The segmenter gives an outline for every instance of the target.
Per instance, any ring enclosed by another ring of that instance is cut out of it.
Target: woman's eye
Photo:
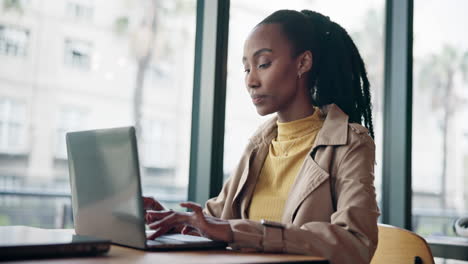
[[[269,66],[270,66],[271,63],[270,62],[268,63],[260,64],[258,67],[259,69],[266,68]]]
[[[250,71],[250,69],[244,69],[245,74],[246,73],[249,73]]]

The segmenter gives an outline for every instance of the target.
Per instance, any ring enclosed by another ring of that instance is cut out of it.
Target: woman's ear
[[[307,72],[312,68],[313,60],[311,51],[307,50],[298,56],[298,76],[299,78]]]

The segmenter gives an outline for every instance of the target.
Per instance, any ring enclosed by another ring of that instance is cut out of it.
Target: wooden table
[[[245,263],[310,263],[314,264],[323,263],[330,263],[323,258],[310,256],[287,254],[248,253],[229,250],[198,250],[155,252],[156,251],[145,251],[116,245],[112,245],[109,252],[104,255],[96,257],[51,258],[45,259],[39,259],[5,262],[1,261],[0,263],[10,263],[14,264],[21,263],[53,263],[57,264],[66,263],[108,263],[117,264],[119,263],[144,264],[148,263],[155,264],[161,263],[166,264],[180,264],[184,263],[191,264],[198,263],[202,264]],[[50,232],[65,232],[71,234],[75,233],[73,229],[49,229]]]
[[[113,245],[107,255],[96,257],[87,257],[69,258],[15,261],[10,263],[53,263],[57,264],[66,263],[122,263],[126,263],[144,264],[149,263],[153,264],[162,263],[174,264],[185,263],[191,264],[196,263],[216,264],[229,263],[311,263],[315,264],[320,263],[329,263],[325,259],[317,257],[309,256],[286,254],[243,253],[226,250],[211,250],[189,251],[153,252],[139,250]],[[1,262],[5,264],[10,262]]]

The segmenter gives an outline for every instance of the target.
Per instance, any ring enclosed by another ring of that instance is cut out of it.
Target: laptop
[[[39,258],[62,257],[85,256],[94,256],[106,253],[110,247],[110,241],[86,236],[76,235],[59,230],[50,230],[24,226],[0,226],[0,260],[13,260]]]
[[[134,127],[115,128],[72,132],[66,134],[69,171],[72,196],[72,206],[76,233],[80,235],[87,235],[111,240],[114,244],[145,250],[197,249],[214,248],[226,248],[226,243],[212,240],[202,237],[178,234],[169,234],[161,236],[154,240],[147,240],[147,233],[145,229],[145,224],[137,141]]]

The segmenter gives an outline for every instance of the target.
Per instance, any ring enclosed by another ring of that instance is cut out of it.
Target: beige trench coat
[[[366,128],[358,124],[348,122],[348,117],[338,106],[331,104],[321,109],[327,117],[310,152],[303,164],[292,186],[284,208],[281,224],[277,227],[263,225],[259,222],[248,220],[248,207],[260,172],[268,152],[270,143],[277,135],[276,117],[263,124],[251,139],[237,167],[225,184],[219,196],[208,200],[205,207],[205,213],[223,219],[228,219],[233,231],[233,242],[231,246],[238,249],[253,249],[266,252],[280,252],[312,255],[325,257],[332,263],[369,263],[377,246],[378,236],[377,221],[379,210],[377,205],[374,184],[375,145]]]

